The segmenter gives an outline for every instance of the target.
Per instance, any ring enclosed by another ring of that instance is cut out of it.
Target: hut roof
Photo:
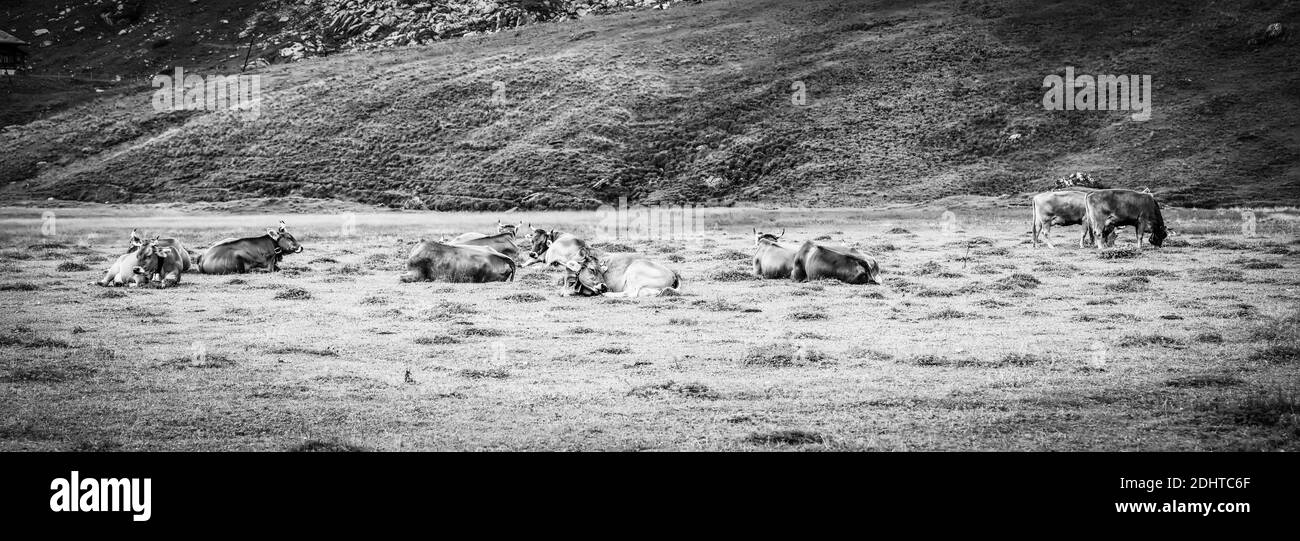
[[[0,45],[28,45],[28,43],[13,36],[3,31],[0,31]]]

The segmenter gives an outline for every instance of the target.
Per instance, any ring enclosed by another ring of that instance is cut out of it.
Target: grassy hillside
[[[256,70],[264,76],[261,118],[246,121],[225,113],[154,113],[148,88],[116,93],[3,131],[0,150],[0,199],[52,197],[104,201],[224,200],[262,196],[339,197],[363,202],[444,209],[583,208],[624,196],[643,202],[751,201],[786,204],[871,206],[964,194],[995,195],[1040,189],[1071,171],[1088,171],[1110,185],[1151,187],[1166,202],[1190,206],[1295,204],[1300,201],[1296,119],[1300,117],[1300,73],[1294,36],[1251,45],[1252,35],[1274,21],[1291,28],[1300,21],[1300,5],[1277,1],[1074,2],[1051,5],[1027,0],[983,0],[919,2],[826,0],[720,0],[659,10],[594,16],[425,45],[348,53]],[[1088,74],[1150,74],[1154,81],[1152,121],[1136,122],[1125,112],[1044,111],[1041,80],[1067,66]],[[796,82],[806,88],[807,106],[790,101]],[[504,83],[504,103],[493,103],[494,83]]]

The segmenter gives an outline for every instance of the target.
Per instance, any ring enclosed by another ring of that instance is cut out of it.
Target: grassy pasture
[[[601,238],[595,213],[560,212],[523,214],[423,213],[244,215],[189,213],[148,207],[58,209],[55,235],[42,236],[39,208],[0,210],[0,450],[1298,450],[1300,438],[1300,277],[1295,272],[1300,245],[1290,220],[1260,220],[1255,238],[1242,237],[1236,213],[1170,211],[1171,247],[1104,258],[1074,246],[1079,228],[1055,228],[1058,250],[1031,249],[1025,209],[958,212],[959,226],[945,231],[932,211],[714,209],[705,213],[704,230],[681,238]],[[398,283],[407,250],[419,239],[489,228],[506,217],[575,233],[665,261],[684,276],[682,295],[645,300],[559,297],[556,270],[522,269],[515,282],[494,284]],[[102,288],[90,285],[125,247],[130,228],[178,236],[194,247],[268,228],[283,217],[307,249],[283,260],[284,273],[231,276],[186,275],[174,289]],[[857,245],[880,260],[885,286],[758,280],[747,275],[753,228],[786,230],[787,240],[822,238]],[[1128,228],[1120,234],[1121,247],[1133,242]]]

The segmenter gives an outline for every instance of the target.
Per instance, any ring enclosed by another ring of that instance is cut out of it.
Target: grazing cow
[[[573,238],[578,249],[576,258],[561,262],[571,273],[566,283],[571,285],[563,294],[590,294],[623,297],[656,296],[670,291],[675,293],[680,284],[680,275],[665,266],[637,254],[605,254],[589,247],[583,242],[567,234],[565,238]],[[553,252],[548,251],[548,260]]]
[[[1141,249],[1143,235],[1150,230],[1149,243],[1159,248],[1169,233],[1167,229],[1158,204],[1152,194],[1130,190],[1116,189],[1107,189],[1089,193],[1086,197],[1087,221],[1095,239],[1104,239],[1096,243],[1099,251],[1106,246],[1113,246],[1115,228],[1132,225],[1136,228],[1137,247]]]
[[[127,284],[141,285],[151,280],[154,275],[142,275],[136,271],[149,266],[152,258],[156,258],[159,250],[167,250],[173,259],[168,262],[170,267],[175,267],[177,281],[181,272],[188,271],[191,267],[190,254],[179,239],[171,238],[155,238],[148,241],[142,239],[134,229],[131,235],[131,245],[127,253],[120,256],[113,264],[102,279],[97,283],[102,286],[119,286]]]
[[[776,243],[784,234],[784,228],[779,236],[755,231],[757,249],[753,258],[753,270],[755,275],[765,278],[789,278],[793,269],[794,251],[781,246]]]
[[[269,272],[279,271],[278,263],[286,253],[301,253],[304,249],[291,233],[287,232],[285,223],[281,220],[278,229],[269,228],[265,235],[240,239],[228,238],[213,245],[199,257],[196,265],[200,273],[215,274],[246,273],[256,269],[265,269]]]
[[[1032,197],[1033,209],[1033,246],[1037,248],[1040,235],[1049,248],[1056,249],[1049,237],[1050,228],[1054,225],[1066,226],[1073,225],[1083,225],[1079,244],[1082,249],[1086,241],[1092,238],[1091,229],[1085,222],[1086,214],[1085,197],[1092,189],[1080,190],[1073,189],[1040,193]]]
[[[875,260],[853,248],[822,244],[807,240],[794,256],[791,280],[798,282],[820,279],[835,279],[852,284],[880,284],[879,267]]]
[[[476,283],[513,280],[516,265],[513,259],[489,247],[447,244],[441,242],[423,240],[417,244],[408,257],[408,272],[399,279],[404,282],[443,280],[449,282],[471,282]]]

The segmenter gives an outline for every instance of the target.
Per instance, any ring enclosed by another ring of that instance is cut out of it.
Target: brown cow
[[[1149,242],[1154,246],[1160,247],[1169,234],[1164,221],[1158,204],[1153,194],[1124,189],[1107,189],[1089,193],[1086,197],[1087,221],[1095,239],[1105,239],[1096,243],[1099,251],[1108,246],[1113,246],[1115,228],[1132,225],[1136,228],[1137,246],[1141,249],[1143,235],[1150,230]]]
[[[521,251],[514,241],[513,226],[507,226],[513,228],[508,231],[489,236],[476,233],[466,233],[442,242],[448,244],[467,246],[479,246],[488,247],[509,257],[513,260],[519,261]]]
[[[798,282],[821,279],[835,279],[852,284],[880,284],[879,267],[875,260],[853,248],[822,244],[807,240],[796,253],[794,257],[791,280]]]
[[[1080,190],[1073,189],[1039,193],[1032,198],[1033,207],[1032,242],[1036,249],[1040,235],[1049,248],[1055,249],[1048,235],[1053,225],[1067,226],[1072,225],[1083,225],[1079,244],[1082,249],[1087,240],[1092,238],[1091,229],[1085,222],[1086,214],[1085,198],[1088,193],[1095,190]]]
[[[191,255],[178,238],[155,238],[147,241],[142,239],[134,229],[131,234],[130,249],[114,262],[104,277],[97,283],[102,286],[142,285],[150,281],[155,276],[136,273],[138,270],[150,265],[151,258],[155,258],[159,250],[168,250],[172,259],[167,263],[176,269],[175,277],[178,282],[180,273],[191,269]]]
[[[301,253],[304,249],[292,234],[288,232],[284,221],[280,221],[278,229],[269,228],[264,236],[238,239],[234,238],[225,239],[215,244],[199,256],[196,267],[200,273],[215,274],[246,273],[256,269],[265,269],[269,272],[275,272],[279,270],[278,264],[284,255],[290,253]]]
[[[472,282],[476,283],[513,280],[516,265],[513,259],[489,247],[457,245],[423,240],[417,244],[408,257],[408,273],[401,276],[401,282],[408,282],[440,280],[451,282]]]
[[[759,232],[754,229],[757,249],[753,258],[753,270],[755,275],[765,278],[789,278],[793,269],[795,252],[776,243],[784,234],[784,228],[780,235]]]

